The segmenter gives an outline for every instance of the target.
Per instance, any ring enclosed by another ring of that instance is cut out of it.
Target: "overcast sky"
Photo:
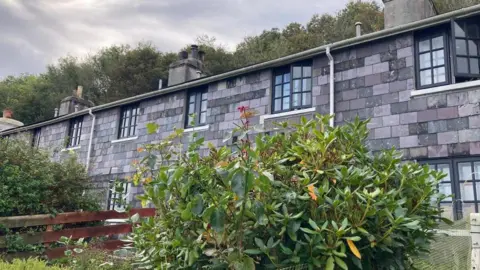
[[[232,49],[246,36],[260,33],[262,30],[274,27],[282,27],[291,22],[306,23],[314,13],[334,13],[343,8],[349,0],[0,0],[0,78],[9,75],[17,75],[21,73],[38,73],[44,71],[47,64],[55,62],[58,58],[66,55],[81,56],[113,44],[136,44],[143,41],[150,41],[161,51],[177,51],[180,47],[194,42],[196,37],[203,34],[216,37],[219,42]]]

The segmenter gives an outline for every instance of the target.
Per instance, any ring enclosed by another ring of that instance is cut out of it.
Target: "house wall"
[[[417,159],[480,154],[480,106],[480,90],[461,91],[411,98],[410,94],[415,85],[413,47],[414,42],[412,34],[403,34],[367,44],[332,52],[335,62],[335,124],[339,125],[352,120],[357,116],[363,119],[372,118],[368,126],[371,131],[368,142],[370,148],[374,151],[394,147],[402,151],[405,159]],[[181,91],[139,102],[140,114],[138,121],[137,139],[116,142],[121,108],[115,108],[95,113],[96,118],[89,173],[97,183],[99,189],[106,190],[109,181],[118,178],[123,178],[133,173],[131,163],[142,156],[136,150],[146,143],[158,141],[167,137],[176,128],[184,128],[187,91]],[[327,56],[323,55],[313,58],[313,71],[312,108],[295,115],[273,118],[263,117],[271,113],[272,70],[265,70],[234,78],[234,87],[227,87],[227,80],[208,84],[207,130],[199,132],[199,136],[205,137],[205,141],[216,146],[224,146],[223,138],[239,121],[240,115],[236,108],[240,106],[248,106],[259,113],[251,121],[253,125],[263,123],[267,130],[273,126],[273,122],[284,121],[297,122],[301,116],[310,117],[316,113],[329,114],[329,69]],[[70,151],[63,151],[68,127],[68,121],[48,126],[42,127],[40,146],[52,152],[52,157],[56,160],[61,160]],[[80,148],[74,150],[83,163],[86,159],[92,121],[91,116],[85,115],[83,123]],[[160,126],[157,134],[147,134],[146,123],[155,122]],[[133,188],[131,197],[141,192],[141,188]]]

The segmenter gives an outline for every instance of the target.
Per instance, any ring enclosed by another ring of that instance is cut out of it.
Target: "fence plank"
[[[93,248],[96,249],[100,249],[104,250],[113,251],[121,248],[125,246],[127,244],[123,241],[119,240],[109,240],[94,246]],[[66,247],[59,247],[57,248],[49,249],[45,251],[45,255],[49,258],[47,259],[53,259],[60,258],[65,256],[64,253],[66,249]]]
[[[19,235],[23,238],[24,243],[29,244],[49,243],[56,242],[63,236],[68,237],[72,237],[72,239],[76,239],[83,238],[104,236],[129,233],[132,231],[131,224],[121,224],[119,225],[104,226],[92,227],[84,227],[80,228],[68,229],[60,231],[45,232],[30,234],[23,234]],[[0,248],[6,247],[6,241],[5,237],[0,237]]]
[[[4,217],[0,217],[0,224],[7,228],[16,228],[36,226],[60,224],[74,223],[83,222],[100,221],[108,219],[124,219],[137,213],[142,217],[150,217],[155,215],[155,208],[142,208],[140,209],[133,209],[127,213],[126,212],[122,213],[115,211],[82,212],[77,212],[61,213],[54,217],[50,215],[34,215],[26,216]]]

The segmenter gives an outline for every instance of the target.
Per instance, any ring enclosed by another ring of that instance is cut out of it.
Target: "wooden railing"
[[[14,229],[25,228],[39,226],[46,226],[46,231],[33,233],[24,233],[20,234],[25,244],[44,244],[46,247],[45,255],[49,258],[55,258],[62,257],[66,248],[64,247],[52,248],[48,248],[49,244],[59,241],[62,236],[69,237],[73,239],[87,238],[125,234],[132,231],[132,224],[103,225],[86,227],[69,228],[56,231],[53,229],[53,225],[65,224],[64,225],[77,223],[101,221],[116,219],[126,219],[138,213],[140,217],[150,217],[155,215],[155,208],[144,208],[142,209],[133,209],[128,212],[105,211],[93,212],[73,212],[57,214],[54,218],[50,215],[38,215],[5,217],[0,217],[0,224],[3,228]],[[124,241],[112,239],[101,242],[98,247],[102,249],[111,250],[119,249],[124,245]],[[7,244],[6,236],[0,236],[0,249],[6,248]]]

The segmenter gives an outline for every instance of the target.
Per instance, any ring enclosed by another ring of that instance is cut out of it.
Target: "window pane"
[[[478,180],[476,181],[480,180],[480,162],[474,162],[474,172],[475,180]]]
[[[307,79],[303,79],[303,80],[302,87],[303,85],[302,91],[311,91],[312,87],[311,79],[309,78]]]
[[[279,75],[275,77],[275,84],[277,85],[282,83],[282,75]]]
[[[284,77],[284,81],[282,82],[286,82],[284,83],[289,82],[290,82],[290,73],[286,73],[288,74],[284,74],[283,79]]]
[[[419,43],[419,51],[422,52],[429,51],[430,49],[430,40],[425,40],[420,42]]]
[[[301,90],[301,80],[294,80],[293,83],[293,92],[300,92]]]
[[[431,54],[429,53],[423,53],[425,54],[420,54],[420,58],[419,60],[420,64],[420,68],[422,69],[431,67]]]
[[[186,124],[190,125],[193,123],[191,122],[195,119],[190,115],[188,117],[188,123]]]
[[[475,213],[476,212],[475,207],[475,203],[463,203],[462,206],[462,214],[463,218],[464,218],[468,219],[471,213]]]
[[[459,163],[458,166],[459,176],[459,180],[462,181],[468,180],[472,180],[472,172],[471,163]]]
[[[446,219],[454,220],[454,211],[453,207],[451,203],[450,204],[446,203],[447,204],[441,204],[441,209],[443,210],[443,214],[442,212],[441,217],[448,218]]]
[[[435,51],[431,54],[433,54],[433,66],[438,66],[443,65],[445,64],[444,57],[444,51],[442,50],[438,50],[440,51]]]
[[[302,96],[302,106],[306,106],[311,105],[311,93],[309,92],[307,93],[303,93]]]
[[[470,73],[475,74],[480,74],[479,66],[479,62],[478,58],[470,58]]]
[[[479,29],[477,23],[476,25],[473,21],[469,23],[467,23],[467,34],[469,38],[478,38],[479,36]]]
[[[468,41],[469,51],[469,55],[472,56],[478,56],[478,48],[477,43],[478,45],[477,41],[470,40]]]
[[[282,86],[280,85],[276,86],[275,87],[275,92],[274,96],[275,98],[280,97],[281,97],[282,93]]]
[[[303,69],[303,77],[311,77],[312,75],[312,71],[310,66],[304,66]]]
[[[432,84],[432,79],[431,70],[420,71],[420,81],[422,86]]]
[[[278,111],[282,110],[281,106],[282,102],[282,99],[276,99],[274,102],[274,111]]]
[[[201,95],[201,100],[207,100],[207,93],[205,92],[204,91]]]
[[[302,75],[302,68],[298,66],[297,67],[293,67],[293,76],[294,80],[296,78],[300,78]]]
[[[442,183],[440,184],[439,185],[439,193],[448,196],[452,195],[452,192],[451,183]],[[442,202],[449,201],[453,200],[450,198],[445,198],[447,199],[442,200]]]
[[[458,37],[465,37],[465,32],[460,25],[456,22],[454,22],[455,32],[455,36]]]
[[[200,124],[202,124],[206,123],[206,112],[204,112],[200,114]]]
[[[283,95],[285,96],[289,96],[290,94],[290,83],[286,83],[288,84],[284,84],[283,87]]]
[[[283,98],[283,110],[289,110],[290,108],[290,97],[286,97],[288,98]]]
[[[450,166],[447,164],[438,164],[437,166],[437,170],[447,175],[442,179],[442,182],[447,182],[451,181],[450,170]]]
[[[456,39],[456,54],[459,55],[467,55],[466,42],[466,40]]]
[[[201,111],[206,111],[207,109],[207,101],[205,100],[201,102]]]
[[[189,103],[194,103],[195,101],[195,95],[193,94],[191,94],[189,98]]]
[[[468,65],[468,59],[463,57],[457,57],[457,71],[460,73],[467,73],[469,72]]]
[[[195,113],[195,105],[196,104],[193,103],[189,104],[189,107],[188,114],[192,114]]]
[[[439,49],[444,47],[444,41],[443,36],[438,36],[440,37],[433,38],[432,41],[432,49]]]
[[[473,201],[474,199],[474,193],[473,186],[473,182],[461,182],[460,185],[461,199],[464,200],[469,201]]]
[[[433,69],[433,73],[434,75],[433,80],[435,84],[438,83],[445,82],[446,80],[445,68],[443,67],[439,68],[437,68]]]
[[[297,107],[301,105],[301,94],[293,94],[292,99],[292,105],[293,107]]]

